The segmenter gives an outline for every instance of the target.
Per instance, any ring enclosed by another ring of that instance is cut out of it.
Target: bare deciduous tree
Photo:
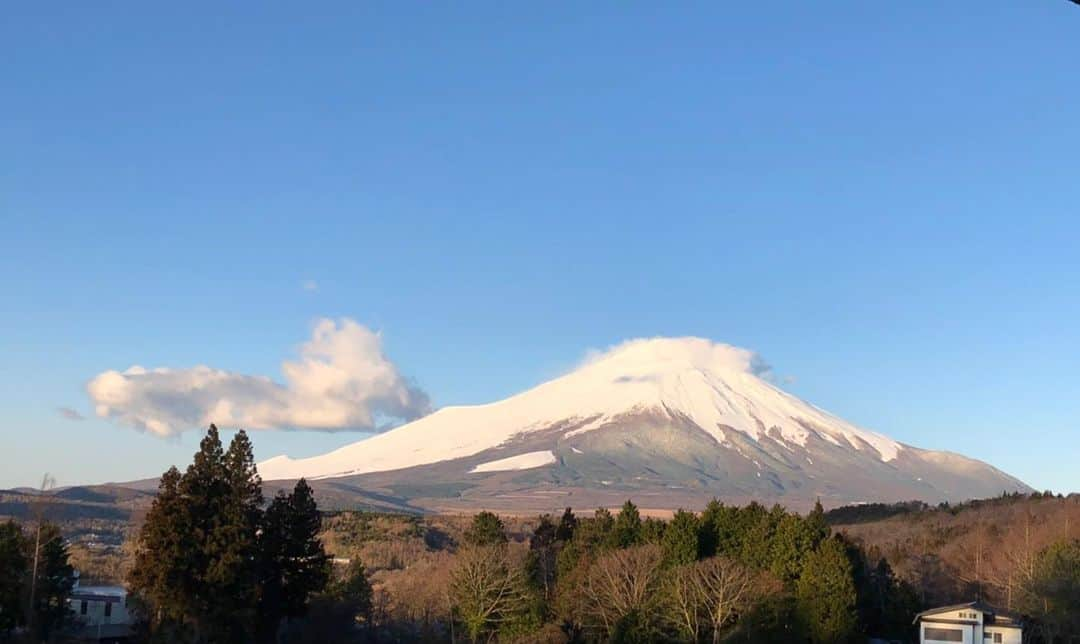
[[[714,557],[695,563],[693,578],[703,603],[713,635],[713,642],[719,642],[722,630],[753,602],[760,585],[756,575],[742,564],[724,557]]]
[[[624,619],[635,617],[645,624],[653,623],[658,620],[662,592],[662,550],[657,546],[651,544],[613,551],[597,559],[589,569],[582,586],[583,610],[593,624],[610,634]]]
[[[707,632],[711,633],[712,641],[719,643],[722,631],[737,618],[738,614],[748,608],[763,591],[764,582],[751,570],[734,560],[723,557],[713,557],[674,569],[668,580],[669,617],[676,627],[695,642]]]
[[[449,586],[450,603],[465,625],[471,638],[476,642],[484,633],[496,630],[500,625],[517,617],[525,610],[529,597],[522,566],[506,544],[469,547],[458,554],[452,573]]]

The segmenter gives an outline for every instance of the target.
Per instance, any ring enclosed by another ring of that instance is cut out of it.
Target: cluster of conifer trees
[[[141,605],[143,637],[163,641],[228,642],[275,641],[284,620],[305,615],[310,597],[325,590],[331,575],[329,561],[318,538],[321,519],[310,487],[301,479],[290,494],[280,493],[265,507],[250,441],[243,431],[237,433],[225,451],[215,426],[211,426],[190,466],[182,475],[174,466],[161,477],[159,491],[139,534],[134,564],[129,579],[130,590]]]
[[[40,520],[28,532],[12,519],[0,524],[0,642],[13,636],[17,629],[28,629],[27,636],[31,641],[46,641],[68,623],[67,599],[74,583],[74,572],[68,560],[67,546],[57,526]]]

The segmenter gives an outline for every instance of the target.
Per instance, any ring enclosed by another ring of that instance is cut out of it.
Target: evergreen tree
[[[806,560],[802,574],[796,585],[796,596],[800,619],[812,641],[823,644],[847,642],[855,635],[857,628],[856,604],[857,598],[852,565],[844,545],[839,539],[827,539]]]
[[[323,590],[329,581],[329,559],[318,536],[321,525],[321,519],[311,488],[302,478],[289,495],[279,491],[263,515],[258,544],[259,556],[258,639],[272,642],[282,618],[294,618],[306,614],[309,599],[314,594]]]
[[[659,544],[663,541],[667,528],[667,523],[655,517],[647,517],[642,521],[641,534],[641,543],[648,544]]]
[[[707,505],[702,517],[701,545],[699,554],[701,558],[716,555],[739,559],[743,558],[744,543],[748,540],[750,532],[764,520],[768,513],[763,506],[755,502],[743,507],[726,506],[714,499]]]
[[[255,637],[259,564],[258,532],[262,515],[261,483],[255,467],[251,444],[244,432],[238,432],[226,452],[223,448],[217,428],[211,425],[191,463],[182,477],[174,467],[162,476],[159,493],[140,532],[135,563],[130,578],[133,593],[145,606],[151,628],[169,625],[186,626],[196,641],[247,642]]]
[[[584,545],[591,550],[599,547],[603,548],[608,547],[614,543],[614,537],[613,537],[615,522],[615,518],[607,508],[598,508],[594,513],[594,517],[585,527],[585,539],[582,540]]]
[[[719,537],[719,527],[724,521],[725,507],[718,499],[714,498],[709,501],[701,515],[699,522],[699,549],[698,558],[702,559],[716,555]]]
[[[215,579],[211,578],[210,568],[217,565],[215,559],[226,545],[214,541],[221,536],[220,526],[225,514],[225,503],[229,493],[224,461],[224,451],[217,428],[212,424],[200,444],[200,448],[180,480],[178,488],[185,511],[181,528],[194,545],[188,550],[188,567],[183,573],[184,603],[191,606],[185,612],[193,627],[196,640],[229,640],[228,634],[219,622],[225,614],[217,606],[222,597]]]
[[[786,585],[793,584],[801,574],[804,563],[820,542],[815,528],[798,515],[784,513],[776,526],[769,548],[769,570]]]
[[[530,540],[530,549],[525,563],[528,580],[536,590],[542,591],[545,598],[549,595],[555,580],[556,573],[557,541],[556,537],[558,529],[549,515],[545,514],[541,516]]]
[[[530,539],[530,549],[535,550],[549,547],[556,541],[557,527],[553,522],[550,515],[544,514],[539,517],[538,523]]]
[[[1037,626],[1041,636],[1046,642],[1065,641],[1072,642],[1080,638],[1080,545],[1080,538],[1069,541],[1058,541],[1039,552],[1035,558],[1031,578],[1025,582],[1020,603],[1025,612],[1037,617]]]
[[[134,565],[129,575],[129,585],[133,595],[146,605],[148,614],[144,616],[150,623],[151,630],[166,622],[183,623],[196,614],[197,607],[194,601],[197,584],[193,571],[199,546],[193,538],[188,505],[179,490],[181,473],[172,466],[160,479],[158,492],[140,530],[136,548]]]
[[[488,511],[482,511],[474,516],[471,525],[466,531],[464,537],[467,544],[475,546],[485,546],[502,544],[508,542],[504,529],[504,525],[498,515]]]
[[[261,519],[263,499],[260,480],[255,467],[252,445],[245,432],[241,430],[235,435],[222,459],[224,497],[216,503],[219,513],[214,519],[206,546],[207,564],[205,580],[209,589],[218,599],[208,607],[215,641],[248,642],[253,638],[256,618],[258,572],[257,567],[258,542],[257,533]]]
[[[611,545],[620,548],[625,548],[642,543],[642,521],[638,509],[631,501],[627,500],[616,517],[611,535]]]
[[[813,509],[805,518],[805,523],[809,534],[813,542],[812,547],[816,548],[820,542],[826,539],[830,535],[831,530],[826,520],[824,511],[820,499],[817,499]]]
[[[556,529],[556,533],[555,537],[557,541],[566,542],[572,539],[577,526],[577,519],[573,513],[571,508],[567,507],[561,517],[558,525]]]
[[[24,623],[23,605],[22,600],[29,571],[29,560],[27,553],[31,546],[18,524],[10,519],[0,525],[0,641],[16,628]]]
[[[666,566],[675,566],[692,563],[697,559],[699,548],[698,540],[700,529],[700,522],[694,514],[680,509],[675,513],[666,530],[661,543],[664,555],[664,562]]]
[[[741,547],[739,559],[749,566],[761,570],[770,568],[772,560],[772,545],[778,529],[787,514],[785,510],[777,504],[769,511],[765,511],[763,507],[752,503],[746,508],[747,512],[742,526]]]
[[[68,549],[58,526],[47,523],[42,526],[37,574],[31,611],[32,626],[38,641],[48,640],[52,634],[64,626],[70,617],[68,599],[74,584],[74,570],[69,561]]]
[[[873,552],[868,553],[854,544],[848,544],[848,556],[853,564],[853,576],[857,594],[857,610],[860,627],[866,636],[888,639],[902,639],[910,632],[911,616],[919,612],[919,604],[917,595],[911,586],[896,578],[886,559]]]
[[[341,579],[332,584],[328,593],[337,601],[346,607],[353,618],[354,623],[365,624],[370,622],[373,605],[373,591],[364,566],[360,558],[353,558]]]

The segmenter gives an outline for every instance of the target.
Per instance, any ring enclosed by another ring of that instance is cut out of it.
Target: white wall
[[[1022,644],[1022,634],[1020,629],[1012,628],[1004,628],[992,626],[986,626],[985,630],[987,634],[1002,633],[1002,644]],[[985,641],[989,644],[993,643],[993,637]]]
[[[117,597],[110,600],[111,606],[111,614],[106,618],[105,613],[105,607],[106,601],[98,599],[86,599],[87,609],[86,615],[81,613],[81,605],[84,600],[74,597],[69,600],[69,605],[74,614],[75,619],[86,625],[111,624],[129,623],[129,618],[125,598]]]

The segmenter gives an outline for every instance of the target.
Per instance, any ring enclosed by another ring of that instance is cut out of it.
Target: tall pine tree
[[[29,568],[29,559],[27,555],[30,545],[19,525],[10,519],[0,525],[0,640],[4,639],[17,627],[24,623],[23,599]]]
[[[32,627],[38,641],[47,641],[54,633],[65,625],[71,616],[68,604],[68,599],[74,584],[74,570],[70,563],[67,545],[62,536],[59,527],[47,522],[41,528],[37,574],[31,606]]]
[[[627,500],[616,517],[611,534],[611,545],[618,548],[624,548],[642,543],[642,521],[638,509],[631,501]]]
[[[697,560],[699,549],[698,541],[700,529],[698,518],[692,513],[680,509],[674,515],[666,529],[661,543],[664,553],[664,563],[668,566],[677,566],[691,563]]]
[[[802,575],[795,586],[799,617],[807,633],[815,643],[830,644],[850,641],[855,634],[858,627],[856,609],[857,596],[853,573],[853,567],[844,544],[839,539],[833,538],[822,542],[816,550],[808,556],[803,567]]]
[[[165,624],[182,625],[196,614],[197,608],[194,601],[197,585],[193,572],[196,566],[195,559],[201,546],[194,541],[188,505],[180,492],[181,473],[172,466],[160,479],[158,493],[141,527],[136,547],[135,560],[128,579],[130,590],[147,608],[148,614],[143,616],[151,630],[160,630]]]
[[[282,619],[300,617],[306,614],[310,597],[325,588],[329,580],[329,559],[318,536],[321,525],[321,518],[311,488],[302,478],[289,495],[279,492],[269,505],[263,517],[259,537],[259,563],[258,640],[272,642]]]

